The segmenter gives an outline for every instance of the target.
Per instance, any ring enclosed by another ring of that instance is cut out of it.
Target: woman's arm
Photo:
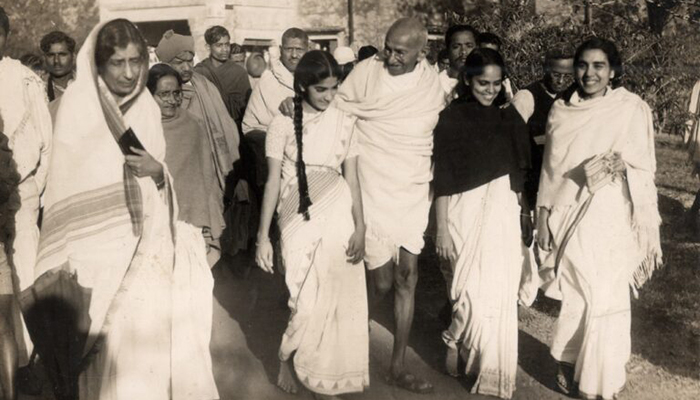
[[[530,206],[526,196],[523,191],[515,193],[517,194],[519,204],[521,208],[520,213],[521,236],[522,240],[526,247],[530,247],[532,243],[533,239],[533,223],[532,219]]]
[[[273,251],[269,236],[269,229],[276,206],[279,199],[281,183],[281,161],[273,158],[267,157],[268,169],[268,175],[264,191],[259,227],[256,238],[257,242],[256,251],[256,262],[265,272],[273,273]]]
[[[438,196],[435,200],[436,221],[437,225],[436,243],[436,252],[441,258],[452,261],[457,257],[455,246],[448,229],[448,196]]]
[[[364,245],[366,228],[364,219],[362,198],[360,189],[360,185],[357,170],[357,157],[346,158],[343,164],[343,168],[344,176],[349,186],[352,198],[352,214],[355,226],[355,230],[349,241],[348,248],[346,254],[349,262],[355,264],[361,261],[364,256]]]

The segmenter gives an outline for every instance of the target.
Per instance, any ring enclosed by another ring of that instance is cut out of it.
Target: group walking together
[[[209,347],[212,327],[213,279],[210,270],[223,254],[250,250],[262,271],[283,274],[288,291],[289,320],[279,344],[279,389],[296,394],[302,386],[323,400],[369,388],[369,315],[388,294],[393,292],[394,339],[387,383],[414,393],[433,393],[434,385],[411,370],[405,358],[414,314],[419,255],[427,242],[434,244],[447,287],[447,322],[442,333],[446,374],[470,377],[471,392],[509,399],[515,393],[518,358],[518,308],[531,306],[539,290],[562,303],[550,349],[558,368],[552,380],[564,394],[589,399],[616,399],[625,388],[625,366],[630,356],[631,298],[661,263],[652,113],[646,102],[620,85],[624,70],[616,44],[594,36],[572,50],[549,48],[544,58],[542,79],[514,92],[498,37],[461,24],[450,27],[445,36],[446,62],[439,69],[427,60],[428,31],[419,20],[403,17],[389,26],[381,52],[364,47],[361,62],[348,47],[334,53],[311,49],[308,34],[295,27],[283,33],[278,56],[235,59],[227,29],[216,25],[204,33],[210,57],[195,65],[194,38],[166,31],[155,50],[159,62],[149,67],[148,47],[136,25],[122,18],[98,24],[75,55],[75,41],[59,31],[41,40],[47,70],[43,77],[3,54],[11,30],[8,15],[0,8],[0,267],[0,388],[4,399],[17,399],[16,387],[29,363],[43,363],[58,399],[142,399],[218,400]],[[48,329],[67,333],[65,341],[46,339]]]

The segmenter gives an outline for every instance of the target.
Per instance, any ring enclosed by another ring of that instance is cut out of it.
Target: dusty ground
[[[662,136],[657,140],[658,178],[661,211],[664,221],[662,232],[665,266],[642,291],[638,300],[633,301],[632,337],[633,355],[628,367],[628,387],[621,399],[700,399],[700,247],[683,226],[683,213],[691,204],[699,181],[690,177],[678,139]],[[240,267],[249,260],[238,258],[220,264],[215,270],[216,287],[212,349],[216,379],[222,399],[262,400],[287,399],[312,399],[311,393],[302,390],[298,396],[286,395],[274,387],[277,371],[277,348],[288,314],[283,304],[284,285],[280,277],[266,275],[257,269],[246,271]],[[441,326],[437,314],[444,301],[444,286],[433,252],[427,251],[421,257],[415,321],[408,358],[411,370],[433,382],[436,388],[434,395],[419,396],[393,388],[384,381],[392,341],[391,334],[390,303],[386,302],[371,325],[371,387],[364,393],[343,397],[356,400],[411,399],[445,399],[486,398],[468,394],[465,383],[444,375],[442,366],[444,347],[440,339]],[[557,302],[540,297],[532,309],[530,318],[520,324],[520,340],[518,384],[514,399],[566,399],[553,387],[554,367],[547,346],[558,307]],[[42,399],[51,399],[46,393]]]

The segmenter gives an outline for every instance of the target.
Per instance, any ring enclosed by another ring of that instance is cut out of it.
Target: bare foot
[[[458,362],[459,352],[457,347],[453,348],[448,346],[447,349],[445,365],[447,373],[451,376],[455,377],[459,377],[458,368]]]
[[[280,361],[280,368],[278,376],[277,386],[284,391],[292,394],[296,394],[298,390],[298,387],[292,370],[289,361]]]

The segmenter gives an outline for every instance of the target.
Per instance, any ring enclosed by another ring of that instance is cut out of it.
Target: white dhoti
[[[424,244],[423,235],[427,226],[431,199],[429,183],[432,179],[431,162],[433,139],[433,131],[445,101],[437,73],[424,62],[419,63],[413,71],[397,76],[391,76],[380,59],[372,58],[358,64],[343,84],[337,96],[338,108],[358,117],[356,125],[359,147],[358,170],[367,228],[365,260],[369,269],[377,268],[392,260],[397,261],[399,249],[403,248],[414,254],[420,253]]]

